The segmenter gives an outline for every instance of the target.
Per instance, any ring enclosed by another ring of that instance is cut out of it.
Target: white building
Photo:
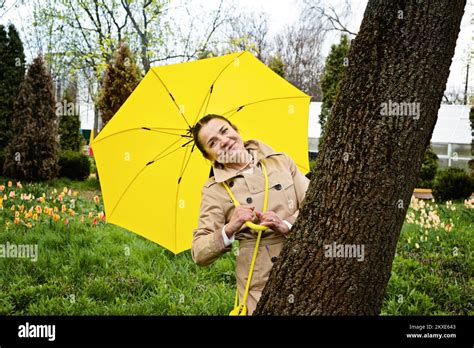
[[[444,167],[453,166],[468,169],[468,161],[472,158],[471,153],[471,142],[472,138],[469,118],[470,106],[466,105],[441,105],[438,114],[438,118],[432,135],[431,142],[434,152],[438,155],[440,167]],[[319,122],[319,117],[321,109],[321,102],[311,102],[310,107],[308,125],[308,138],[310,158],[314,158],[318,151],[318,147],[321,130]]]

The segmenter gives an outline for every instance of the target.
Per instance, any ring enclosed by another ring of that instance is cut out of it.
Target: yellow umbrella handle
[[[267,227],[269,226],[259,225],[258,225],[250,221],[246,221],[245,223],[247,227],[252,228],[250,229],[260,231],[264,231],[269,228]]]
[[[236,294],[234,308],[230,313],[231,316],[243,316],[247,315],[247,306],[244,304],[246,303],[253,272],[254,267],[259,247],[260,241],[262,235],[262,231],[268,229],[268,226],[257,225],[250,221],[246,221],[245,223],[247,227],[258,231],[257,241],[256,242],[247,280],[246,287],[244,293],[242,304],[238,306],[238,288]],[[268,177],[263,160],[261,163],[263,172],[265,179],[265,192],[263,208],[264,213],[267,209],[268,197]],[[231,191],[226,182],[222,182],[225,188],[233,201],[235,206],[239,206],[240,202],[235,198]]]

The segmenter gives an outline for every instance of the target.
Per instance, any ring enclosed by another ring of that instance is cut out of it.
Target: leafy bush
[[[87,156],[79,152],[69,151],[65,151],[61,153],[59,161],[60,171],[60,176],[68,178],[72,180],[79,180],[84,181],[89,177],[90,173],[91,166],[89,160]]]
[[[451,167],[444,171],[441,171],[435,180],[433,187],[433,195],[436,201],[443,201],[469,198],[474,190],[474,178],[464,171],[463,169]]]
[[[432,188],[433,184],[433,181],[435,178],[438,167],[438,156],[433,151],[430,144],[425,153],[424,158],[420,172],[418,181],[417,186],[419,188]]]

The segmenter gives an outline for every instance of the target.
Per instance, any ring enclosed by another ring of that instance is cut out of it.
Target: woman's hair
[[[209,159],[208,155],[204,147],[200,142],[198,136],[200,131],[203,126],[213,119],[220,119],[228,123],[234,130],[238,132],[238,131],[237,127],[228,120],[228,119],[223,116],[215,114],[208,114],[200,119],[195,125],[192,129],[192,135],[197,148],[198,148],[206,159]]]

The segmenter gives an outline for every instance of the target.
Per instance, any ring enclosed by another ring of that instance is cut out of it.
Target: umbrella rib
[[[230,61],[219,73],[211,85],[209,91],[206,95],[197,114],[193,124],[196,124],[198,118],[201,113],[203,107],[207,99],[206,109],[205,107],[203,115],[204,114],[206,113],[212,94],[214,85],[219,78],[226,69],[238,58],[245,53],[245,51],[240,53],[237,57]]]
[[[264,99],[257,101],[245,104],[242,105],[236,108],[230,109],[230,110],[223,113],[222,114],[222,115],[226,115],[230,113],[232,113],[226,118],[230,118],[231,117],[243,108],[251,105],[265,102],[269,101],[287,99],[304,98],[308,98],[308,96],[295,96],[291,97],[281,97]]]
[[[188,122],[181,109],[177,104],[174,98],[174,97],[169,90],[162,80],[158,75],[152,68],[151,70],[155,76],[156,76],[163,86],[168,93],[179,112],[190,129],[191,127],[191,126]]]
[[[193,144],[188,158],[187,161],[186,160],[187,152],[187,148],[186,150],[183,159],[181,169],[182,170],[178,179],[178,183],[176,192],[175,203],[175,212],[174,216],[175,216],[174,222],[175,228],[175,232],[177,231],[177,204],[179,195],[180,185],[181,180],[187,167],[193,152],[195,144]],[[177,233],[175,233],[175,248],[177,247],[177,241],[176,236],[177,238]],[[183,165],[184,164],[184,168],[183,170]],[[186,165],[184,163],[186,161]]]
[[[189,162],[192,154],[194,150],[195,144],[196,143],[193,143],[189,157],[184,167],[184,170],[182,165],[182,170],[179,177],[178,181],[178,185],[179,184],[183,176]],[[186,143],[185,145],[187,145]]]
[[[174,145],[179,141],[182,139],[178,139],[166,148],[151,161],[146,164],[135,176],[130,182],[122,193],[119,199],[118,199],[109,216],[110,219],[115,211],[115,210],[122,199],[128,190],[134,182],[145,169],[150,165],[158,160],[163,158],[174,152],[178,150],[184,146],[181,146],[160,158],[156,158],[159,156]]]
[[[136,128],[132,128],[120,131],[106,136],[97,140],[93,141],[93,144],[96,144],[103,140],[116,135],[127,132],[139,130],[146,130],[172,135],[180,136],[182,137],[186,135],[160,131],[156,129],[178,130],[186,131],[186,129],[171,128],[167,128],[147,127],[134,127]]]

